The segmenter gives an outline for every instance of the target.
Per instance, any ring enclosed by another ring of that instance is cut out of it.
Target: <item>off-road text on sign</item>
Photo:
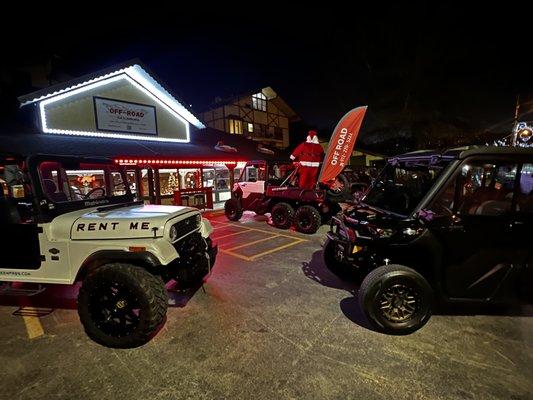
[[[346,165],[346,160],[351,154],[352,148],[352,144],[351,140],[353,135],[346,128],[342,128],[339,137],[336,142],[331,162],[332,165],[336,165],[338,164],[343,167]]]
[[[97,128],[99,130],[124,133],[157,135],[156,109],[153,105],[141,104],[100,97],[93,97]]]
[[[108,109],[111,114],[116,114],[120,115],[125,114],[123,115],[134,117],[143,118],[145,114],[143,111],[134,111],[136,110],[126,109],[116,108],[112,106],[109,106]]]

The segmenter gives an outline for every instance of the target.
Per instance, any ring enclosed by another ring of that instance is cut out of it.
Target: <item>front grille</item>
[[[199,217],[198,215],[194,215],[192,216],[187,218],[175,224],[174,225],[177,231],[177,239],[181,238],[198,229],[199,225]]]

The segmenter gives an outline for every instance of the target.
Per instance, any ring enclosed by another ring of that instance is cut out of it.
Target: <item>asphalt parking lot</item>
[[[422,330],[405,337],[386,336],[368,329],[357,303],[357,286],[341,281],[326,270],[321,260],[321,245],[326,227],[311,236],[273,229],[264,221],[268,218],[246,214],[239,223],[228,223],[223,216],[213,217],[214,239],[221,246],[216,268],[203,290],[185,294],[172,292],[166,325],[149,344],[134,350],[111,350],[93,343],[85,335],[78,319],[75,299],[77,288],[54,287],[32,298],[0,297],[0,392],[3,399],[149,399],[221,399],[225,398],[254,399],[533,399],[533,315],[528,308],[490,315],[483,310],[459,310],[434,316]]]

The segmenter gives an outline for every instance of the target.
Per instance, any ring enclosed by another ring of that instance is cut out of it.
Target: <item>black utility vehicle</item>
[[[392,158],[360,201],[340,216],[333,218],[324,249],[324,260],[329,269],[343,277],[356,277],[362,281],[359,293],[360,304],[370,322],[378,329],[387,333],[404,334],[412,332],[423,326],[430,318],[434,302],[495,302],[532,301],[533,267],[533,255],[531,242],[533,230],[533,149],[502,147],[465,147],[442,152],[418,151]]]

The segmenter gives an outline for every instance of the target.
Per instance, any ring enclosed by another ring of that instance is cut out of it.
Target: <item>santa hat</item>
[[[317,136],[317,132],[314,130],[310,130],[307,137],[306,142],[309,143],[319,144],[319,141]]]

